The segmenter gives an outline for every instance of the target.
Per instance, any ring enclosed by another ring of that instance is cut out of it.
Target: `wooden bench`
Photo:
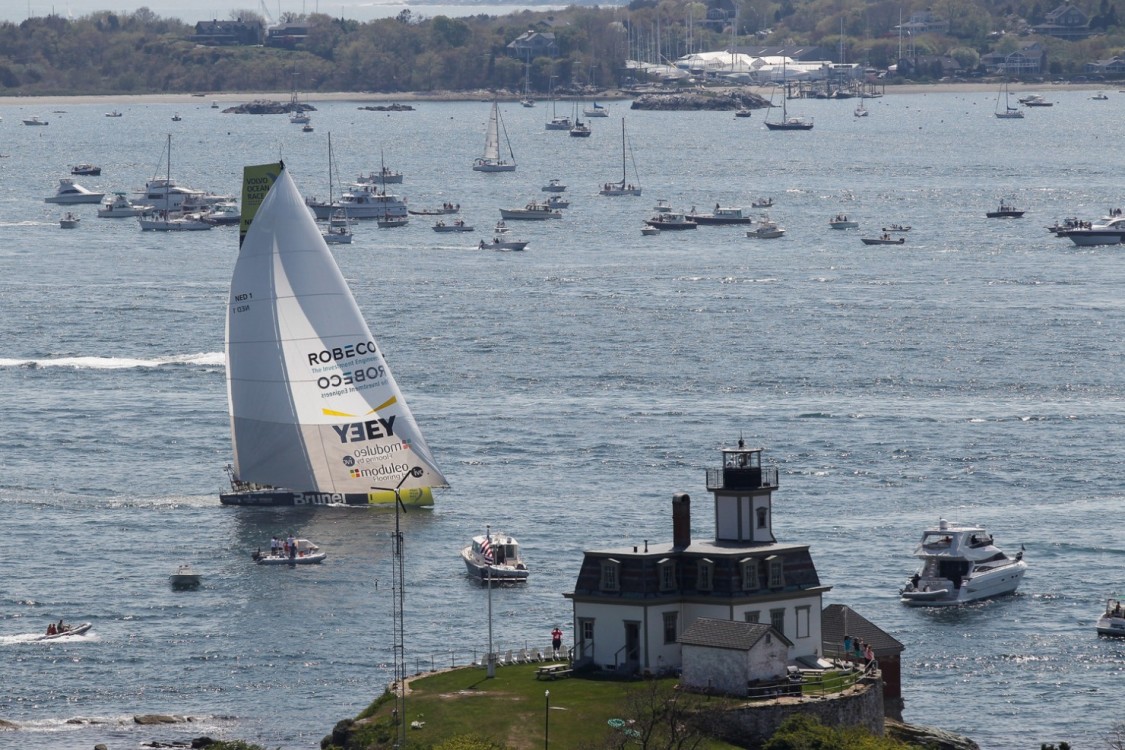
[[[536,679],[550,679],[552,680],[571,676],[572,670],[569,664],[562,664],[552,664],[537,668],[536,673]]]

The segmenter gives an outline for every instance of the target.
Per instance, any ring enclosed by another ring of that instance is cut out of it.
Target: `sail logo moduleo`
[[[349,470],[349,474],[352,479],[371,478],[380,478],[390,476],[400,476],[409,471],[411,467],[407,464],[394,464],[390,464],[369,468],[354,468]]]

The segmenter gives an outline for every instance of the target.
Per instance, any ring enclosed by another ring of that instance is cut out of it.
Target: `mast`
[[[623,175],[621,184],[623,190],[625,186],[627,178],[626,155],[625,123],[624,116],[622,119],[622,155]]]

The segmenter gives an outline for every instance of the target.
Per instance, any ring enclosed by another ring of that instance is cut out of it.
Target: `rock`
[[[701,93],[678,92],[674,93],[652,93],[642,94],[633,101],[631,108],[641,110],[684,111],[712,110],[717,111],[729,111],[744,108],[752,109],[768,107],[769,103],[757,94],[732,92],[720,93]]]
[[[134,723],[142,725],[148,725],[167,724],[180,723],[183,719],[168,715],[150,714],[145,715],[138,715],[134,716]]]
[[[94,750],[108,750],[108,747],[104,744],[99,744],[95,745]]]
[[[913,746],[924,748],[928,750],[980,750],[979,745],[969,738],[936,728],[908,724],[885,718],[885,735]]]
[[[191,749],[200,750],[206,748],[215,743],[215,740],[206,736],[201,736],[191,740]]]
[[[248,103],[225,109],[222,113],[249,114],[284,114],[299,111],[316,111],[315,107],[307,104],[287,102],[284,103],[272,100],[255,100]]]

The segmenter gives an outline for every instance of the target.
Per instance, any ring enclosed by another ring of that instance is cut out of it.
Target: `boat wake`
[[[77,369],[106,370],[139,369],[184,365],[219,367],[225,366],[225,355],[219,352],[167,356],[149,359],[114,357],[80,356],[33,359],[0,358],[0,368],[40,368],[57,367]]]
[[[30,643],[49,645],[61,643],[92,642],[100,640],[94,631],[88,631],[72,635],[61,635],[48,640],[43,640],[43,632],[15,634],[0,636],[0,646],[16,645]]]

